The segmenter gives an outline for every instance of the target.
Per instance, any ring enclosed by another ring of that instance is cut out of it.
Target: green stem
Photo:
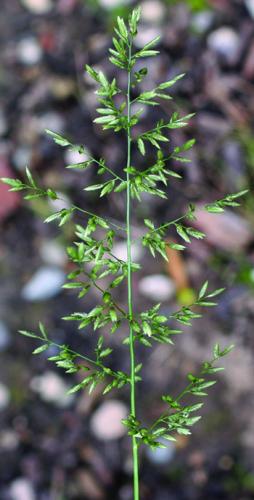
[[[90,277],[89,273],[88,273],[83,270],[81,271],[90,279],[94,286],[96,288],[103,294],[109,290],[105,289],[104,289],[98,285],[96,281]],[[112,299],[112,303],[117,310],[122,314],[125,319],[126,317],[127,319],[128,315],[125,310],[124,310],[113,300]]]
[[[152,230],[150,230],[150,234],[151,234],[158,231],[166,228],[177,223],[185,218],[188,214],[188,212],[187,211],[184,215],[174,220],[168,222],[160,226],[159,227]]]
[[[132,243],[131,236],[131,206],[130,179],[129,168],[131,165],[131,127],[130,123],[131,117],[131,101],[130,97],[131,85],[131,53],[132,45],[130,40],[129,46],[128,69],[127,109],[128,116],[127,137],[127,172],[126,176],[127,188],[126,224],[127,230],[127,249],[128,271],[128,305],[130,324],[129,336],[130,342],[129,344],[130,348],[130,374],[131,396],[130,394],[131,415],[136,419],[135,369],[135,363],[134,334],[131,322],[133,318],[132,289],[132,266],[131,243]],[[139,500],[139,474],[138,451],[138,445],[136,437],[133,435],[132,440],[133,466],[133,488],[134,500]]]
[[[58,348],[60,350],[64,348],[65,346],[68,350],[68,352],[86,361],[91,364],[96,366],[101,369],[102,369],[102,365],[96,361],[92,359],[87,356],[81,354],[69,348],[68,346],[62,345],[50,340],[50,339],[38,336],[37,336],[33,338],[35,338],[42,341],[50,346],[54,346]]]
[[[122,182],[125,180],[120,176],[115,173],[115,172],[105,165],[99,161],[95,160],[97,159],[91,158],[93,161],[101,167],[103,168],[111,174],[115,179],[120,181]]]
[[[72,205],[72,207],[76,210],[81,212],[92,217],[96,217],[99,218],[101,217],[97,215],[93,213],[83,209],[80,207],[76,205]],[[116,228],[117,229],[121,230],[126,231],[125,228],[122,227],[110,221],[109,219],[105,218],[104,218],[107,223],[111,225],[111,226]],[[59,198],[57,199],[64,201],[63,199]],[[100,218],[104,219],[103,218],[103,217]]]

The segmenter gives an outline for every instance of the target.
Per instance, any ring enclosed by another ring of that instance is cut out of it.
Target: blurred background
[[[71,322],[63,323],[61,316],[93,306],[100,300],[94,290],[80,303],[71,291],[62,292],[61,287],[71,266],[65,255],[65,247],[73,239],[73,222],[68,223],[60,231],[55,224],[47,225],[41,221],[55,210],[73,202],[117,221],[123,220],[124,197],[115,194],[98,202],[93,194],[82,190],[93,178],[92,168],[84,173],[65,170],[66,165],[82,160],[80,156],[59,147],[44,134],[45,127],[67,135],[75,142],[85,144],[96,157],[104,156],[115,171],[119,173],[124,164],[123,147],[119,138],[94,125],[96,101],[93,83],[84,73],[85,63],[93,64],[111,77],[116,69],[107,60],[114,21],[118,14],[126,16],[136,2],[123,0],[1,0],[0,25],[0,176],[14,176],[23,179],[26,164],[41,184],[56,189],[65,200],[61,206],[42,200],[24,203],[18,193],[9,193],[6,186],[0,184],[0,349],[1,353],[0,374],[0,498],[4,500],[78,500],[131,499],[131,458],[129,441],[118,421],[128,412],[128,393],[125,389],[102,398],[100,389],[89,396],[84,392],[70,397],[65,394],[73,381],[46,360],[46,354],[35,358],[31,353],[36,345],[15,333],[20,329],[36,329],[39,319],[45,323],[52,338],[90,354],[96,341],[90,331],[77,332]],[[135,257],[143,266],[142,271],[133,277],[137,309],[143,310],[161,301],[163,311],[168,314],[192,300],[198,287],[208,278],[211,289],[227,286],[216,309],[210,310],[178,339],[175,346],[156,346],[151,350],[138,348],[138,358],[144,362],[144,382],[138,388],[138,414],[148,424],[162,412],[161,393],[177,394],[184,385],[187,372],[196,370],[204,359],[209,358],[212,346],[218,340],[222,346],[235,342],[237,348],[225,361],[226,371],[219,375],[219,383],[211,390],[202,413],[204,417],[194,428],[192,437],[181,436],[165,450],[154,453],[143,449],[141,456],[141,498],[148,500],[249,500],[254,498],[254,369],[253,356],[254,278],[253,215],[254,143],[253,139],[254,83],[254,0],[145,0],[141,2],[143,13],[136,45],[140,46],[160,34],[160,56],[146,61],[150,73],[144,83],[149,87],[184,71],[188,75],[174,87],[175,105],[184,113],[197,112],[189,128],[172,131],[171,143],[175,146],[194,136],[198,143],[190,154],[191,164],[173,165],[183,176],[183,181],[174,180],[170,184],[168,201],[146,197],[134,213],[134,234],[140,235],[144,216],[163,222],[179,215],[189,202],[205,203],[246,187],[250,190],[238,211],[227,210],[223,215],[200,214],[194,226],[208,234],[206,240],[193,242],[182,256],[172,254],[168,265],[160,257],[155,260],[137,244],[134,249]],[[112,368],[128,370],[128,355],[119,332],[108,340],[115,349],[111,358]],[[149,130],[155,120],[169,115],[174,107],[169,103],[161,110],[148,108],[142,126]],[[125,258],[124,241],[118,240],[114,249],[118,256]],[[134,153],[134,165],[144,167],[140,154]],[[124,305],[126,297],[122,288],[119,299]]]

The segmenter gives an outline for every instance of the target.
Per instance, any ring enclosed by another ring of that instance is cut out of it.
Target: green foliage
[[[224,198],[222,199],[206,205],[205,208],[208,212],[215,213],[219,213],[224,212],[225,208],[229,206],[231,207],[235,207],[240,206],[240,202],[236,201],[239,197],[241,197],[247,193],[248,193],[248,190],[242,190],[240,192],[228,195]]]
[[[167,91],[185,75],[176,75],[172,80],[161,83],[153,90],[140,92],[135,99],[131,100],[131,89],[137,90],[149,71],[144,67],[135,72],[135,64],[139,59],[156,56],[159,52],[155,48],[159,42],[158,36],[141,49],[135,51],[135,38],[141,13],[139,9],[134,9],[127,22],[118,16],[109,59],[112,64],[127,73],[127,90],[119,88],[116,78],[109,82],[105,74],[87,65],[86,70],[97,85],[98,106],[95,124],[125,134],[127,143],[127,160],[123,162],[122,175],[116,174],[106,163],[105,159],[90,156],[84,145],[78,145],[60,134],[47,130],[48,134],[59,146],[87,154],[87,160],[66,166],[67,168],[80,170],[91,168],[98,177],[96,184],[84,186],[84,190],[100,197],[108,195],[112,192],[126,195],[126,224],[120,226],[102,217],[74,205],[51,214],[46,218],[45,223],[57,222],[61,227],[77,212],[81,212],[85,221],[82,225],[76,225],[73,244],[66,249],[73,268],[64,287],[72,293],[76,291],[81,300],[94,286],[101,295],[101,301],[89,311],[74,312],[63,318],[66,321],[77,321],[78,329],[96,332],[103,328],[114,334],[120,327],[128,325],[129,333],[122,343],[129,348],[130,362],[130,373],[113,370],[110,365],[111,346],[104,346],[104,339],[101,333],[98,337],[93,358],[73,351],[70,346],[57,344],[50,338],[45,327],[39,323],[39,334],[21,330],[21,334],[40,342],[40,346],[33,351],[34,356],[47,352],[52,345],[58,353],[48,359],[69,374],[84,372],[84,377],[70,389],[71,394],[86,388],[91,392],[100,384],[104,394],[127,385],[130,389],[130,416],[122,423],[127,427],[133,446],[134,500],[139,499],[138,472],[138,448],[141,443],[155,448],[162,445],[161,438],[175,440],[177,434],[190,434],[190,428],[201,418],[196,413],[204,404],[199,402],[183,404],[182,400],[186,395],[201,398],[207,395],[206,391],[216,383],[208,377],[223,369],[213,365],[230,351],[232,347],[221,349],[219,345],[215,345],[212,359],[204,362],[199,375],[189,374],[187,387],[176,398],[165,394],[162,398],[167,410],[149,427],[145,427],[137,418],[136,403],[136,383],[141,381],[142,364],[136,362],[136,343],[149,347],[155,342],[173,345],[175,336],[183,331],[175,328],[175,322],[189,327],[193,320],[201,317],[202,308],[216,305],[213,299],[221,293],[223,288],[208,293],[208,281],[203,284],[195,301],[168,316],[162,313],[158,304],[142,312],[134,310],[135,302],[132,295],[132,274],[139,271],[142,266],[132,261],[131,207],[132,199],[142,201],[142,193],[167,199],[167,188],[172,177],[180,180],[182,175],[168,167],[171,161],[185,163],[190,161],[186,154],[193,146],[196,140],[190,139],[170,151],[170,130],[186,127],[194,113],[183,116],[175,112],[166,120],[159,120],[151,130],[144,131],[139,135],[131,133],[133,129],[142,119],[142,110],[134,114],[132,106],[136,101],[144,106],[157,106],[163,99],[173,99]],[[186,212],[176,219],[168,221],[157,227],[148,217],[144,221],[144,233],[141,239],[143,245],[154,257],[158,254],[167,260],[167,246],[182,252],[187,244],[191,244],[192,239],[203,239],[205,234],[193,228],[190,223],[195,219],[195,206],[191,203]],[[25,180],[5,178],[1,180],[9,185],[11,191],[25,191],[25,200],[43,197],[55,200],[59,198],[57,193],[50,188],[44,189],[38,185],[27,168]],[[235,207],[239,205],[238,198],[246,194],[245,190],[204,206],[204,210],[214,213],[223,212],[226,207]],[[142,156],[146,155],[147,146],[154,151],[154,162],[143,171],[132,165],[132,149],[136,148]],[[114,253],[114,243],[119,231],[126,236],[127,260],[121,260]],[[124,309],[117,302],[117,288],[127,283],[128,308]],[[173,230],[175,241],[167,241],[168,230]],[[101,279],[111,277],[106,287],[101,285]]]
[[[131,414],[127,419],[123,420],[123,424],[128,428],[128,435],[137,437],[139,445],[143,443],[148,445],[153,449],[166,446],[161,443],[161,438],[172,441],[176,440],[177,434],[183,435],[187,435],[191,434],[190,428],[200,420],[201,416],[194,413],[203,407],[203,402],[196,402],[193,404],[183,404],[182,401],[186,395],[196,396],[200,398],[207,396],[206,390],[216,384],[216,380],[210,380],[209,376],[224,369],[213,365],[226,355],[235,347],[232,345],[222,350],[217,343],[214,347],[212,359],[203,363],[200,372],[198,376],[191,373],[187,376],[188,382],[187,386],[175,397],[168,395],[163,395],[162,398],[167,407],[166,411],[156,419],[154,423],[149,427],[145,427],[134,417]]]
[[[188,6],[191,11],[198,12],[206,9],[209,8],[209,1],[205,0],[184,0],[184,1]],[[164,0],[166,4],[170,5],[171,6],[177,4],[178,0]]]

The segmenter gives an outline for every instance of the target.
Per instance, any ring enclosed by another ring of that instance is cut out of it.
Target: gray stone
[[[229,210],[225,210],[222,214],[216,214],[208,213],[201,204],[197,204],[196,214],[196,220],[191,223],[198,229],[202,231],[206,234],[206,241],[207,241],[214,246],[221,249],[231,251],[238,251],[246,247],[253,239],[253,233],[249,224],[243,217]]]
[[[135,44],[138,48],[142,48],[142,47],[153,39],[162,34],[161,28],[157,27],[150,27],[144,24],[140,24],[139,30],[137,35],[135,39]],[[154,46],[155,48],[156,50],[156,46]]]
[[[0,111],[0,136],[2,136],[6,133],[8,126],[5,114],[4,113],[1,109]]]
[[[245,178],[246,174],[246,170],[244,161],[243,154],[240,144],[236,140],[229,139],[224,142],[223,147],[223,156],[225,163],[228,189],[231,191],[236,191],[246,184]]]
[[[162,2],[161,2],[157,0],[148,0],[141,3],[142,15],[142,21],[145,22],[153,24],[159,24],[165,19],[166,11],[165,7]]]
[[[65,160],[66,165],[68,165],[75,164],[87,161],[91,156],[91,154],[89,150],[87,148],[85,152],[80,154],[78,151],[74,151],[67,149],[65,152],[64,158]]]
[[[42,133],[44,134],[46,129],[50,127],[50,130],[61,134],[63,131],[64,125],[64,121],[58,113],[50,111],[52,112],[47,112],[37,117],[38,126],[38,130]]]
[[[67,255],[64,248],[55,240],[43,240],[40,246],[40,254],[45,263],[53,266],[57,266],[62,267],[66,264],[67,260]]]
[[[18,170],[23,171],[24,171],[26,166],[30,164],[32,155],[32,151],[31,148],[24,146],[20,146],[15,150],[13,155],[12,158],[13,163]]]
[[[127,408],[123,403],[117,400],[109,400],[104,402],[103,402],[93,415],[91,421],[91,429],[94,435],[99,439],[106,441],[121,438],[126,432],[126,427],[123,426],[121,422],[122,419],[126,418],[128,413]]]
[[[49,299],[57,295],[61,290],[61,288],[65,281],[65,273],[61,269],[54,267],[45,267],[47,266],[39,268],[35,273],[22,289],[21,293],[21,297],[25,300],[35,302]]]
[[[0,411],[1,411],[7,408],[9,404],[10,400],[10,393],[8,388],[4,384],[0,382]]]
[[[158,448],[154,450],[147,448],[146,452],[147,456],[151,462],[157,465],[162,465],[171,462],[174,456],[176,451],[174,442],[166,440],[167,439],[160,439],[161,443],[167,447],[165,448]]]
[[[132,3],[134,1],[132,0],[99,0],[99,2],[100,6],[108,10],[110,10],[116,8],[120,6],[128,5]]]
[[[172,299],[176,291],[174,282],[166,276],[161,274],[153,274],[155,275],[150,275],[142,278],[139,283],[139,290],[142,295],[152,300],[159,301],[164,301]]]
[[[192,24],[191,22],[192,27],[197,33],[202,34],[206,32],[210,27],[212,23],[214,18],[214,14],[213,12],[208,10],[205,10],[194,14],[192,20]]]
[[[42,51],[40,46],[38,42],[35,37],[30,36],[21,40],[18,44],[16,49],[17,53],[17,57],[19,61],[20,62],[25,65],[30,66],[37,64],[41,61],[42,55]]]
[[[124,242],[116,242],[113,248],[113,254],[118,258],[122,260],[127,261],[127,250],[126,243]],[[133,244],[132,249],[132,259],[135,263],[136,262],[140,259],[141,259],[144,253],[142,245],[137,242]]]
[[[23,477],[19,477],[13,481],[9,489],[10,499],[13,500],[36,500],[35,492],[31,483],[27,478]]]
[[[48,12],[52,9],[53,5],[52,1],[50,0],[21,0],[21,2],[25,8],[26,8],[31,12],[34,14],[44,14]]]
[[[0,448],[7,451],[14,450],[18,447],[19,443],[19,438],[18,434],[14,431],[10,429],[4,429],[0,434]]]
[[[10,344],[11,340],[11,338],[9,330],[4,322],[0,320],[0,351],[2,351],[6,349]]]
[[[64,193],[60,192],[57,191],[57,193],[58,199],[54,200],[50,199],[49,202],[49,204],[52,208],[54,212],[61,211],[59,210],[65,209],[69,209],[72,205],[71,201],[70,200]]]
[[[231,28],[226,26],[222,26],[208,35],[207,41],[208,47],[213,51],[224,58],[229,64],[235,64],[239,58],[240,52],[240,37],[236,31]]]
[[[52,403],[61,408],[68,407],[72,402],[74,398],[74,394],[67,394],[70,387],[66,385],[62,378],[53,371],[48,370],[41,375],[34,377],[31,381],[30,385],[32,390],[38,393],[43,400],[47,402]]]
[[[244,0],[244,2],[249,13],[252,18],[254,18],[254,0]]]

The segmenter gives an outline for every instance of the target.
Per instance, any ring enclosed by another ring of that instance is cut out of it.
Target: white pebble
[[[37,64],[40,62],[42,55],[42,51],[40,46],[35,38],[31,36],[32,37],[29,37],[25,38],[18,43],[17,48],[17,57],[18,59],[22,64],[30,66],[31,65]]]
[[[11,339],[9,330],[3,321],[0,320],[0,351],[4,350],[5,349],[9,346],[10,342]]]
[[[254,17],[254,0],[245,0],[245,4],[247,9],[248,9],[249,13],[253,19]]]
[[[9,390],[5,385],[0,382],[0,411],[1,411],[7,408],[10,401],[10,394]]]
[[[21,294],[22,298],[28,301],[35,301],[33,302],[50,299],[55,296],[60,292],[61,288],[65,281],[65,273],[61,269],[54,267],[45,267],[47,266],[39,268],[35,273],[22,289]]]
[[[240,44],[240,38],[238,34],[230,27],[225,26],[219,28],[213,32],[208,36],[207,41],[209,48],[214,51],[219,55],[224,56],[229,63],[234,63],[237,58],[239,54]]]
[[[32,485],[30,481],[24,477],[20,477],[20,478],[15,479],[12,483],[9,490],[11,500],[36,500],[35,493]]]
[[[114,245],[113,250],[113,254],[118,258],[124,261],[127,261],[127,247],[125,242],[119,242]],[[143,249],[142,245],[138,243],[134,243],[132,246],[132,259],[135,263],[136,262],[141,258],[144,252]]]
[[[58,267],[62,267],[66,264],[67,260],[67,255],[64,249],[57,241],[51,240],[45,240],[41,243],[40,248],[40,255],[46,264],[60,266]]]
[[[42,14],[46,13],[50,11],[53,5],[52,1],[50,0],[21,0],[22,3],[24,7],[25,7],[33,13],[36,14]]]
[[[94,435],[99,439],[107,441],[108,440],[118,439],[122,437],[126,432],[126,428],[122,425],[121,420],[127,417],[128,412],[126,406],[121,402],[117,400],[110,400],[102,403],[100,407],[96,410],[92,417],[91,422],[91,428]]]
[[[0,136],[2,136],[6,133],[8,126],[5,114],[4,113],[1,109],[0,111]]]
[[[31,148],[24,146],[19,146],[15,151],[12,157],[12,160],[15,166],[18,170],[24,171],[26,166],[30,164],[31,162],[32,152]]]
[[[17,433],[11,430],[6,429],[2,431],[0,435],[0,448],[3,450],[14,450],[18,447],[19,443],[19,438]]]
[[[109,10],[122,6],[130,4],[134,1],[132,0],[99,0],[99,2],[100,6],[104,8]]]
[[[53,212],[59,211],[63,209],[67,209],[71,207],[72,205],[70,200],[64,193],[58,192],[57,193],[58,199],[55,200],[51,199],[49,200],[49,204],[52,208],[55,211]]]
[[[212,11],[206,10],[205,11],[201,11],[193,15],[192,22],[192,26],[195,31],[200,34],[205,33],[210,27],[212,23],[214,18],[214,14]]]
[[[139,286],[139,290],[141,294],[148,298],[152,300],[165,301],[170,299],[174,296],[175,292],[175,286],[174,282],[167,277],[163,275],[157,274],[153,274],[155,275],[150,275],[145,277],[140,280]]]
[[[172,460],[175,454],[175,447],[174,442],[166,440],[167,439],[161,439],[160,442],[166,446],[166,448],[158,448],[154,450],[150,449],[152,448],[147,448],[146,452],[147,456],[152,463],[160,465],[166,464]]]
[[[66,150],[64,157],[66,165],[76,164],[79,163],[87,161],[91,156],[91,155],[88,149],[85,149],[87,150],[83,153],[79,153],[78,151]]]
[[[38,393],[43,400],[50,403],[54,403],[57,407],[63,408],[69,406],[72,402],[75,396],[71,394],[67,394],[69,387],[65,383],[61,377],[54,372],[49,370],[39,376],[34,377],[31,381],[30,385],[32,390]]]
[[[142,48],[142,47],[153,39],[160,35],[161,35],[161,30],[157,28],[153,27],[147,27],[147,25],[143,25],[141,24],[139,28],[138,33],[135,39],[135,44],[138,48]],[[156,50],[156,46],[154,46],[155,48]]]
[[[165,17],[166,11],[165,7],[162,3],[157,0],[149,0],[141,3],[142,13],[142,21],[154,24],[160,23],[163,19]]]
[[[38,130],[39,130],[43,133],[45,133],[45,129],[51,128],[49,129],[57,133],[62,133],[64,126],[64,122],[62,118],[58,113],[52,112],[47,112],[37,117],[38,125]]]

